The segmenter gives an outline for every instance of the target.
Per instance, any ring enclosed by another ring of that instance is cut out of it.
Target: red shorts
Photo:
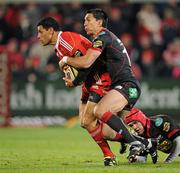
[[[85,103],[89,100],[91,100],[93,102],[98,102],[110,89],[111,83],[111,79],[109,73],[105,72],[107,73],[103,73],[100,75],[95,75],[91,78],[89,78],[83,83],[82,88],[82,95],[81,100],[84,104]]]

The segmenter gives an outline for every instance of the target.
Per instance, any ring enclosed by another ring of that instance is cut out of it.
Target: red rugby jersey
[[[88,39],[77,33],[73,32],[64,32],[60,31],[58,35],[58,38],[55,47],[55,51],[57,56],[58,56],[61,60],[63,56],[71,56],[69,57],[77,56],[78,52],[82,54],[83,56],[86,53],[87,49],[91,47],[92,45],[92,44]]]

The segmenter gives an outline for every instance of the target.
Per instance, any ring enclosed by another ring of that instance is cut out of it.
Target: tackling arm
[[[100,51],[92,49],[88,49],[85,55],[84,56],[76,57],[66,57],[68,56],[63,57],[63,58],[60,62],[60,64],[59,64],[61,68],[66,64],[70,65],[76,68],[89,68],[95,61],[99,56],[101,53]]]

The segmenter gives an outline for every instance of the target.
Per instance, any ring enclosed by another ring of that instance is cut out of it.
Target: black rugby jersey
[[[160,135],[164,138],[172,140],[178,136],[180,135],[180,129],[178,124],[176,124],[176,123],[173,119],[166,115],[158,115],[150,117],[151,121],[150,127],[150,131],[151,137],[158,137]]]
[[[151,120],[149,131],[150,129],[150,137],[153,138],[157,138],[158,140],[158,147],[157,145],[158,150],[160,150],[166,153],[170,153],[171,150],[173,145],[173,140],[178,136],[180,136],[180,128],[178,124],[176,124],[174,120],[168,116],[166,115],[155,115],[157,116],[150,117],[150,121]]]
[[[107,67],[107,69],[111,77],[112,82],[112,86],[114,87],[122,83],[122,82],[129,81],[136,83],[138,83],[137,79],[134,76],[131,68],[131,64],[130,59],[125,47],[124,46],[120,39],[107,29],[103,29],[97,36],[93,41],[93,48],[102,52],[99,58],[103,61],[104,61]]]

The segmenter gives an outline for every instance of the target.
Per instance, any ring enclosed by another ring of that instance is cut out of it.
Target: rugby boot
[[[114,157],[106,156],[104,159],[104,166],[116,166],[117,164],[116,157]]]

